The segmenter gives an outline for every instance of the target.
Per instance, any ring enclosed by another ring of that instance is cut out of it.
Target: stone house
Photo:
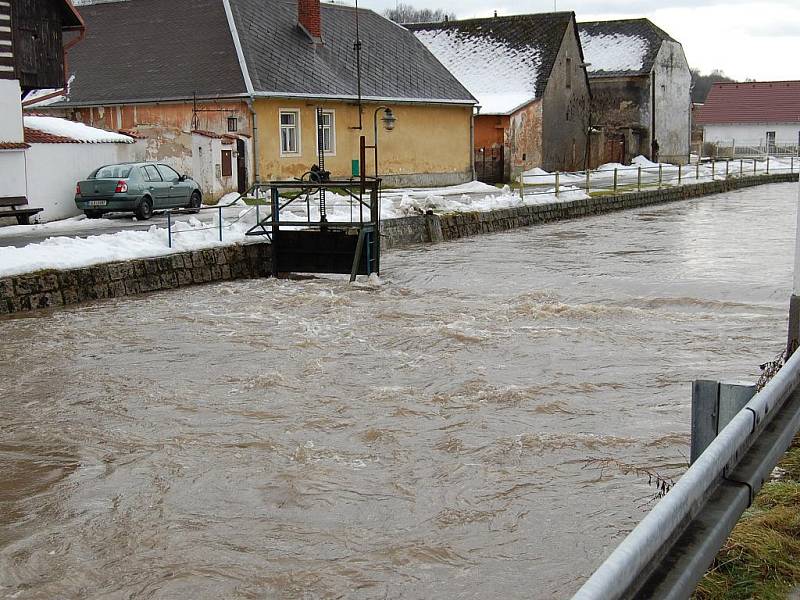
[[[702,137],[706,151],[712,150],[712,154],[722,154],[729,157],[770,154],[777,154],[797,156],[800,150],[800,81],[776,81],[772,82],[714,83],[705,102],[697,111],[696,122],[702,129]]]
[[[63,97],[46,99],[47,106],[33,105],[37,111],[55,112],[92,125],[144,135],[148,158],[162,160],[199,179],[210,178],[216,195],[232,190],[243,190],[254,181],[300,177],[319,161],[318,136],[320,132],[326,168],[336,176],[349,176],[359,167],[361,135],[372,143],[374,118],[380,107],[391,107],[397,120],[396,129],[379,134],[381,176],[391,185],[460,183],[472,179],[471,127],[474,98],[409,32],[371,11],[309,0],[134,0],[82,6],[87,26],[86,39],[69,59],[70,82]],[[136,36],[119,36],[119,26],[138,32]],[[360,34],[360,78],[356,50],[357,30]],[[364,168],[372,173],[371,153]],[[176,28],[174,15],[180,15],[180,26]]]
[[[634,156],[643,155],[652,160],[685,164],[689,159],[691,123],[691,73],[681,44],[647,19],[579,23],[578,27],[592,90],[593,104],[592,126],[598,133],[592,136],[591,166],[608,162],[629,163]]]
[[[516,178],[520,172],[536,167],[551,171],[579,170],[585,165],[590,103],[590,90],[574,12],[518,15],[411,25],[406,26],[459,80],[478,99],[478,112],[475,118],[474,148],[476,169],[480,178],[486,181],[506,181]]]

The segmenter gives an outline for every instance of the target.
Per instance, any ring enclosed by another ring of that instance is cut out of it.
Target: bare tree
[[[391,8],[384,11],[384,16],[393,21],[402,24],[419,23],[438,22],[452,20],[456,18],[455,13],[449,13],[441,9],[434,9],[426,8],[418,9],[409,4],[399,3],[395,8]]]

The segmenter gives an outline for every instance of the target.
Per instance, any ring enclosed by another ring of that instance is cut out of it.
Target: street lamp
[[[386,130],[391,132],[394,128],[397,120],[391,108],[383,106],[379,106],[374,112],[373,125],[374,123],[374,133],[373,144],[374,154],[375,176],[376,180],[378,177],[378,116],[379,112],[383,111],[383,115],[381,119]]]

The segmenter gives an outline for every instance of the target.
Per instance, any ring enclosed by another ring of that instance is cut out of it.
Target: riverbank
[[[800,436],[798,436],[775,471],[772,480],[766,483],[756,498],[752,507],[746,511],[722,548],[705,577],[700,583],[694,596],[695,600],[747,600],[755,597],[761,600],[786,600],[800,585]]]
[[[48,268],[50,263],[33,249],[19,248],[3,249],[9,254],[14,253],[16,263],[0,267],[0,315],[70,305],[86,301],[118,297],[215,281],[268,276],[271,272],[271,250],[268,242],[242,243],[245,238],[225,243],[212,239],[216,234],[213,228],[200,226],[204,238],[200,248],[166,248],[167,231],[154,228],[149,232],[128,232],[150,234],[161,240],[161,245],[145,251],[134,245],[134,255],[127,261],[121,252],[89,252],[86,247],[79,256],[71,255],[66,242],[55,242],[53,268]],[[541,204],[528,204],[484,212],[435,213],[382,221],[382,247],[387,250],[422,243],[435,243],[541,224],[690,199],[766,184],[797,181],[799,175],[786,173],[722,180],[612,196],[593,197]],[[248,227],[241,217],[236,223],[243,233]],[[75,239],[81,247],[91,245],[87,239]],[[188,230],[182,232],[181,240],[191,235]],[[116,261],[102,260],[112,256]]]

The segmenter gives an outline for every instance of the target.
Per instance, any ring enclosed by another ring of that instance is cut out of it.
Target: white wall
[[[99,166],[120,162],[140,161],[144,159],[145,150],[141,142],[133,144],[106,143],[68,144],[34,144],[26,151],[28,200],[30,207],[46,209],[38,216],[38,222],[52,221],[80,214],[74,202],[76,182],[84,179]]]
[[[229,192],[238,191],[238,176],[236,150],[236,144],[226,145],[218,138],[211,138],[198,134],[193,134],[192,147],[193,151],[191,175],[200,185],[204,200],[216,200]],[[230,150],[232,154],[232,177],[222,177],[221,173],[222,161],[222,150]]]
[[[24,138],[21,100],[21,89],[17,80],[0,80],[0,142],[22,143]]]
[[[659,159],[663,162],[687,161],[690,150],[691,107],[691,73],[681,45],[676,42],[664,41],[657,55],[654,68],[655,82],[655,137],[659,146]]]
[[[734,140],[738,143],[745,144],[756,143],[765,144],[767,131],[776,131],[776,142],[781,142],[797,144],[800,133],[800,123],[784,124],[752,124],[704,125],[704,142],[729,142]]]

